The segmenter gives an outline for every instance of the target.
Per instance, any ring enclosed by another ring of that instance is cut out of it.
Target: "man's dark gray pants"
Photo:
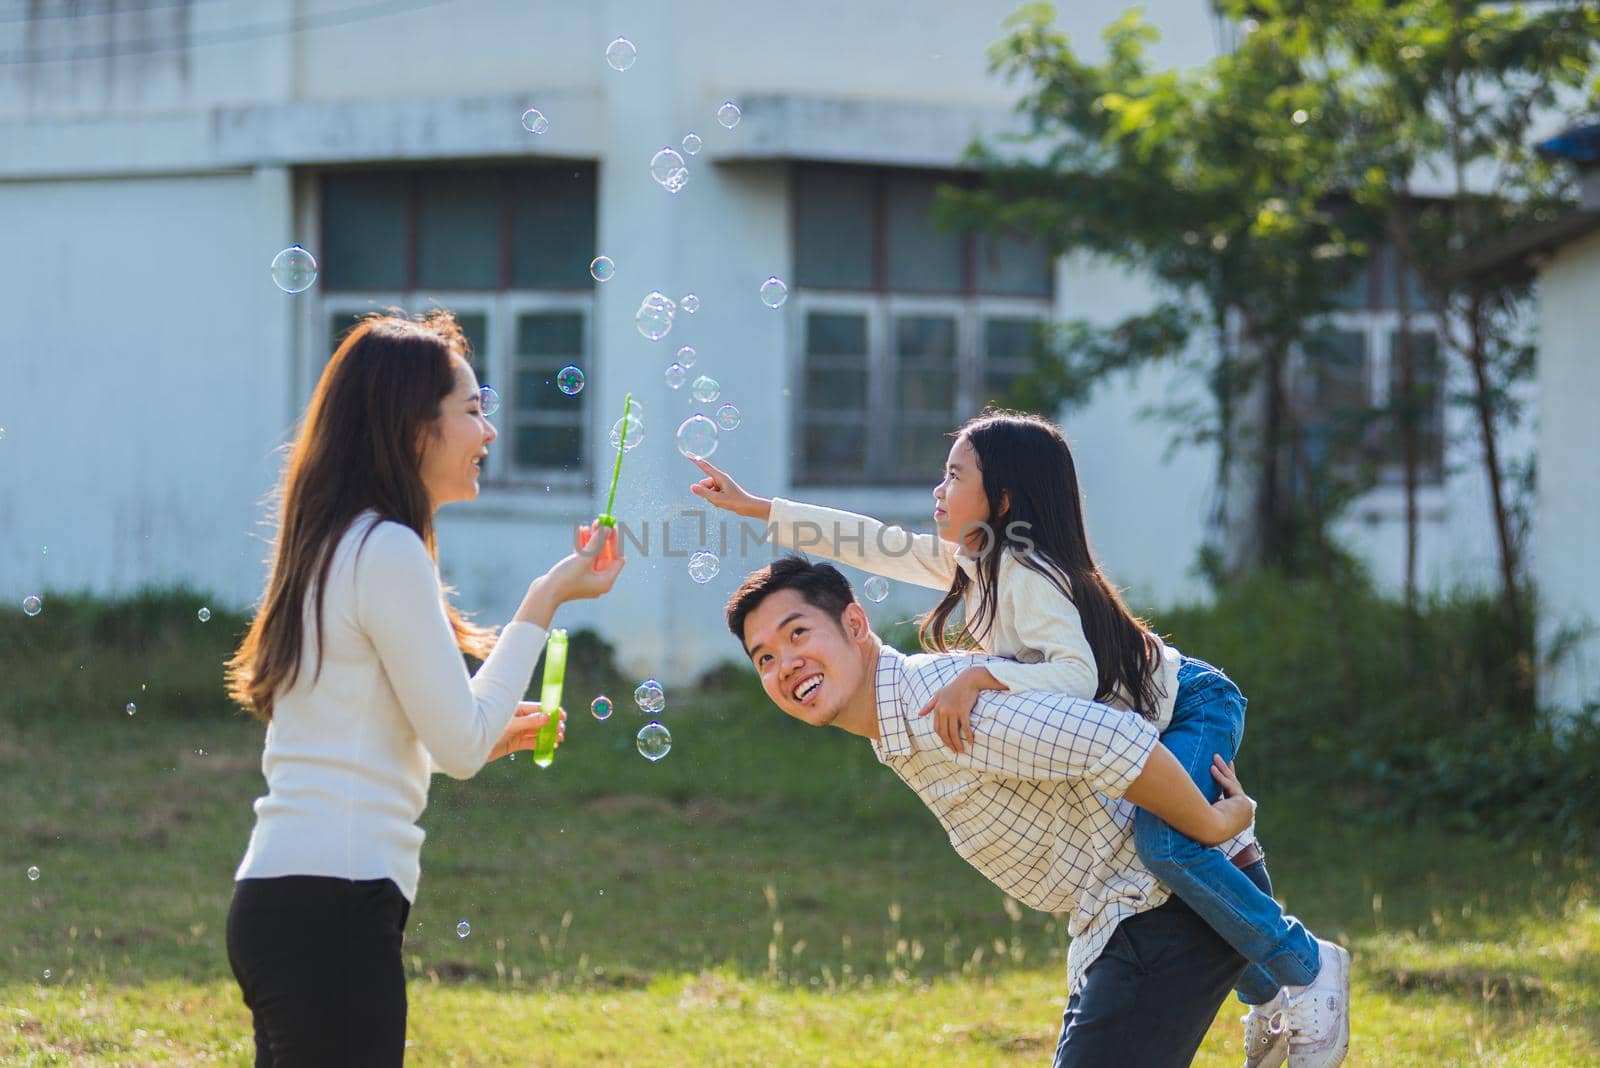
[[[1218,1010],[1248,962],[1176,896],[1163,905],[1120,922],[1103,952],[1087,971],[1082,989],[1067,1002],[1054,1068],[1182,1068],[1190,1064]],[[1266,892],[1271,893],[1265,863],[1260,860],[1242,870]]]

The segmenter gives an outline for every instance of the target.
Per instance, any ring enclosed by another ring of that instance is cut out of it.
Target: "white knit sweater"
[[[436,769],[463,780],[482,767],[526,691],[546,634],[544,628],[523,621],[506,624],[489,659],[470,679],[446,614],[438,570],[418,535],[403,524],[380,521],[370,511],[357,519],[338,544],[327,580],[321,670],[317,673],[315,596],[307,597],[304,653],[299,680],[276,698],[261,763],[269,792],[255,802],[256,824],[235,879],[306,875],[353,879],[392,878],[408,900],[415,900],[424,832],[415,824],[426,805],[430,774]]]

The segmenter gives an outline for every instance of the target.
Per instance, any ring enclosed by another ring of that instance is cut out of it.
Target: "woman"
[[[515,617],[498,633],[470,624],[450,604],[437,570],[433,516],[440,506],[476,497],[481,460],[498,434],[485,417],[464,336],[448,311],[419,319],[371,316],[357,325],[334,353],[315,391],[282,477],[273,563],[263,602],[228,670],[231,697],[268,724],[262,764],[269,792],[255,803],[256,825],[239,869],[226,932],[230,961],[254,1021],[258,1064],[401,1064],[407,1013],[401,935],[417,886],[423,832],[417,825],[433,770],[468,779],[488,761],[532,746],[552,711],[522,701],[555,609],[566,601],[601,596],[615,583],[622,561],[597,569],[593,555],[570,554],[529,586]],[[469,679],[462,652],[484,660]]]

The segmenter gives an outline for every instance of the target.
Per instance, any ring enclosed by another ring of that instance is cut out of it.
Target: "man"
[[[1213,771],[1226,796],[1209,805],[1143,717],[1060,694],[985,692],[972,714],[977,738],[959,755],[940,743],[931,720],[916,714],[932,694],[965,668],[988,659],[964,654],[904,655],[881,642],[839,570],[791,556],[751,574],[729,601],[726,620],[758,671],[768,696],[782,711],[813,726],[833,726],[870,739],[878,757],[909,785],[945,826],[953,848],[1002,890],[1035,909],[1069,913],[1068,1000],[1055,1062],[1057,1068],[1188,1065],[1216,1013],[1245,966],[1245,960],[1138,863],[1132,836],[1133,807],[1145,807],[1197,841],[1234,845],[1234,859],[1258,884],[1266,880],[1259,851],[1246,833],[1255,807],[1221,759]]]

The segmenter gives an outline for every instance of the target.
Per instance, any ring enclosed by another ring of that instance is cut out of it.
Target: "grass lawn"
[[[640,718],[623,690],[607,723],[576,714],[553,769],[504,760],[467,784],[436,777],[425,823],[424,876],[408,934],[411,1062],[425,1065],[1048,1064],[1064,999],[1062,925],[1011,903],[950,851],[937,824],[858,739],[789,723],[745,684],[696,693],[668,686],[672,754],[653,766],[632,750]],[[136,691],[148,668],[131,656],[30,658],[0,640],[0,669],[19,682],[0,706],[0,1064],[251,1063],[250,1027],[227,968],[222,933],[233,871],[250,830],[250,801],[260,793],[260,729],[216,705],[210,714],[183,705],[169,684]],[[1352,1065],[1591,1065],[1600,1062],[1600,920],[1592,861],[1510,845],[1344,821],[1326,799],[1263,791],[1261,824],[1279,894],[1318,931],[1352,946],[1357,988]],[[1237,1006],[1222,1009],[1198,1065],[1239,1065]],[[586,679],[568,679],[572,706],[587,705]]]

